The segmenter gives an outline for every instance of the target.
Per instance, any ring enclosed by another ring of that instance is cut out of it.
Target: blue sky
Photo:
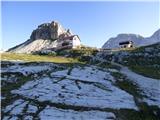
[[[2,48],[6,50],[7,49],[25,41],[29,38],[32,31],[37,28],[37,26],[41,24],[46,22],[50,22],[54,20],[58,21],[62,24],[64,28],[70,28],[74,33],[79,35],[83,44],[90,46],[97,47],[101,47],[110,37],[114,37],[120,33],[132,33],[139,34],[145,37],[152,35],[160,26],[160,16],[159,14],[160,6],[158,2],[55,2],[49,1],[51,2],[2,2],[2,41],[3,43]]]

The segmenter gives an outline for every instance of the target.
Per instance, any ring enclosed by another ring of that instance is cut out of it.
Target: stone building
[[[119,45],[121,48],[129,48],[133,47],[133,41],[122,41],[124,42],[120,42]]]
[[[70,36],[64,37],[59,39],[57,42],[57,49],[66,49],[75,48],[81,45],[81,43],[80,39],[78,35],[72,35]]]

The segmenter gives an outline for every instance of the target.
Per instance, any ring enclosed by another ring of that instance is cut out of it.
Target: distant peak
[[[160,36],[160,29],[159,29],[155,32],[154,32],[152,36],[156,36],[154,35]]]
[[[121,42],[130,40],[133,41],[135,47],[136,46],[142,46],[151,44],[156,43],[160,41],[160,29],[159,29],[150,37],[146,37],[148,38],[143,37],[140,35],[136,34],[132,34],[128,33],[129,34],[125,33],[119,34],[115,37],[110,38],[102,47],[103,48],[112,48],[110,49],[114,48],[118,48],[122,46],[119,46],[120,41]]]
[[[132,36],[139,38],[140,37],[141,39],[142,36],[137,34],[127,33],[120,33],[122,34],[118,34],[117,37],[134,37]]]

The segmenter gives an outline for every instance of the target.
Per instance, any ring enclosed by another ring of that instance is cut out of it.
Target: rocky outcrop
[[[54,40],[58,38],[59,38],[60,35],[64,34],[69,36],[70,35],[72,34],[66,30],[57,22],[54,21],[50,23],[46,23],[39,25],[37,29],[32,32],[30,39],[34,40],[41,39],[45,39],[43,40],[48,39]]]
[[[158,30],[150,37],[144,39],[145,44],[148,45],[153,44],[159,42],[160,42],[160,29]]]
[[[158,30],[150,37],[145,38],[139,35],[133,34],[120,34],[113,38],[111,38],[101,47],[104,48],[108,48],[110,49],[117,48],[121,47],[119,45],[120,42],[127,41],[133,41],[134,46],[138,47],[140,46],[144,46],[152,44],[159,42],[160,42],[160,29]]]
[[[8,52],[23,53],[31,53],[39,51],[45,49],[52,49],[56,47],[58,43],[58,39],[64,40],[63,39],[63,38],[68,37],[73,35],[70,29],[67,30],[62,27],[62,25],[55,21],[50,22],[52,23],[46,23],[39,25],[37,29],[33,30],[29,39],[23,43],[12,48],[8,50]]]

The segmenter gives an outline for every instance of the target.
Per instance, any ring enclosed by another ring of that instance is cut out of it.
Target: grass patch
[[[10,93],[11,90],[18,89],[20,86],[21,88],[21,84],[22,85],[28,81],[33,79],[31,79],[31,76],[30,76],[19,76],[18,78],[19,80],[17,82],[13,83],[6,83],[8,84],[4,86],[3,85],[1,89],[2,95],[3,97],[3,93],[5,97],[6,95],[6,94]]]
[[[158,55],[160,51],[159,46],[160,48],[160,44],[152,44],[154,45],[145,46],[137,48],[136,49],[131,51],[128,55],[125,55],[119,56],[123,59],[119,62],[122,64],[127,66],[132,70],[135,72],[144,76],[156,79],[160,79],[160,56]]]
[[[90,64],[96,65],[103,68],[107,68],[120,70],[120,67],[115,65],[111,64],[112,63],[107,61],[105,62],[101,62],[96,64],[92,63]]]
[[[127,66],[133,71],[144,76],[156,79],[160,79],[160,64],[159,57],[150,57],[152,58],[141,56],[137,56],[133,55],[135,56],[125,58],[122,60],[127,62],[123,63],[122,64]]]
[[[142,94],[143,90],[142,92],[137,85],[127,79],[123,74],[114,72],[114,73],[111,74],[115,77],[116,81],[115,85],[119,87],[121,89],[129,93],[129,94],[133,95],[134,99],[136,104],[139,109],[139,111],[131,110],[124,110],[126,109],[120,110],[116,113],[118,117],[119,118],[123,120],[160,120],[160,109],[156,106],[151,106],[147,105],[147,103],[139,101],[139,99],[144,99],[142,98],[147,97]]]
[[[111,91],[111,90],[102,84],[100,83],[94,83],[93,85],[99,88],[100,89],[107,91]]]
[[[13,100],[13,97],[15,101],[16,98],[17,97],[12,94],[11,93],[12,90],[17,89],[27,82],[28,81],[33,80],[31,79],[32,77],[31,76],[27,76],[19,75],[19,77],[17,77],[18,79],[19,80],[13,83],[8,83],[2,86],[1,89],[2,96],[5,96],[7,98],[3,100],[2,101],[2,108],[3,108],[10,104]],[[2,83],[4,82],[6,81],[2,81]]]
[[[46,56],[40,55],[25,54],[9,53],[2,53],[0,54],[1,56],[1,61],[4,60],[4,61],[9,60],[17,60],[29,62],[36,62],[34,61],[39,62],[48,62],[63,63],[75,63],[79,62],[78,59],[74,58],[73,60],[73,58],[69,58],[57,56],[50,56],[44,55]]]
[[[57,54],[60,55],[66,55],[76,58],[74,57],[78,57],[78,58],[82,56],[87,56],[96,55],[98,51],[98,49],[96,48],[89,47],[83,46],[83,47],[72,49],[67,50],[63,50],[57,51]]]
[[[123,90],[127,92],[135,97],[142,98],[145,96],[141,94],[142,92],[137,85],[132,82],[131,81],[127,79],[127,77],[120,73],[116,72],[112,72],[111,75],[112,73],[112,77],[113,75],[116,80],[116,86],[117,86]]]
[[[118,118],[118,120],[160,120],[160,119],[159,115],[155,115],[153,112],[154,110],[158,111],[158,109],[156,108],[145,105],[143,106],[145,106],[145,110],[143,109],[142,109],[139,111],[137,111],[129,109],[121,109],[115,112],[115,113]]]
[[[129,66],[129,68],[135,72],[144,76],[149,77],[156,79],[159,79],[160,81],[160,68],[156,67],[158,68],[156,68],[152,66]]]
[[[71,75],[72,69],[74,68],[70,67],[68,70],[67,75]]]

